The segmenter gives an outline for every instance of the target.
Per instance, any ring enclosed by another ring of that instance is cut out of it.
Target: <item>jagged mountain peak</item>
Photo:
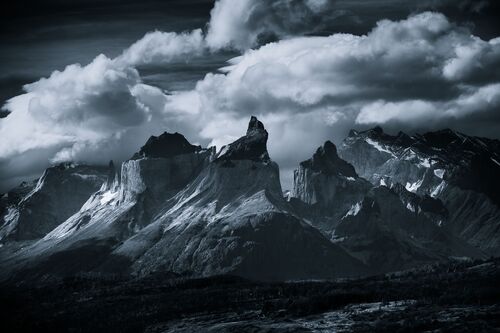
[[[258,120],[255,116],[251,116],[251,118],[249,122],[247,131],[246,135],[248,136],[254,134],[255,132],[266,131],[262,122]]]
[[[341,175],[347,177],[351,177],[356,178],[357,174],[353,166],[338,156],[337,149],[335,145],[330,141],[326,141],[323,145],[318,148],[311,159],[304,161],[300,163],[303,167],[311,169],[316,172],[321,172],[328,175]]]
[[[384,131],[382,127],[380,126],[376,126],[368,131],[371,131],[369,132],[375,133],[381,135],[379,134],[384,134]]]
[[[436,147],[445,147],[450,144],[457,140],[461,137],[465,138],[467,135],[462,135],[452,130],[447,128],[448,129],[444,129],[432,132],[428,132],[418,137],[422,139],[429,144]]]
[[[217,158],[218,161],[243,160],[262,161],[266,162],[270,160],[267,150],[268,133],[265,129],[264,124],[254,116],[252,116],[249,123],[246,135],[238,139],[232,143],[222,148]]]
[[[179,155],[201,151],[201,147],[196,145],[192,145],[183,135],[177,132],[173,133],[165,132],[159,136],[151,136],[144,145],[140,148],[139,152],[135,153],[131,159],[138,159],[146,157],[155,158],[167,158]]]

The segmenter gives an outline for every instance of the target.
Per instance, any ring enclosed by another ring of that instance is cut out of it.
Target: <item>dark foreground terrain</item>
[[[448,332],[500,332],[500,316],[499,259],[486,261],[458,262],[428,266],[424,268],[381,276],[354,280],[269,283],[249,281],[234,277],[219,277],[200,279],[188,279],[165,274],[152,276],[138,280],[92,276],[81,276],[58,281],[48,279],[40,285],[2,285],[0,292],[0,332],[34,331],[39,332],[279,332],[415,332],[427,331]]]

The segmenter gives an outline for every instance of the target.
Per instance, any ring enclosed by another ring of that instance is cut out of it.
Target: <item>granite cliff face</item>
[[[439,208],[441,217],[434,218],[439,225],[472,244],[492,255],[500,255],[500,177],[500,141],[469,136],[449,130],[443,130],[419,135],[409,136],[403,133],[393,136],[384,133],[380,127],[363,132],[351,131],[339,150],[339,155],[352,164],[360,175],[376,185],[383,184],[390,186],[401,184],[410,192],[426,197],[439,199],[444,207]],[[448,212],[443,215],[444,209]]]

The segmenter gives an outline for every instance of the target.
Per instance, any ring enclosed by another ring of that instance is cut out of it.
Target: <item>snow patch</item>
[[[444,169],[436,169],[433,171],[435,176],[441,179],[443,179],[443,178],[445,171]]]
[[[350,181],[355,181],[355,178],[353,177],[347,177],[347,180]]]
[[[424,159],[419,159],[420,161],[419,165],[425,168],[430,168],[431,166],[431,162],[429,158],[422,158]]]
[[[229,149],[229,145],[224,145],[226,146],[223,146],[219,152],[216,157],[218,158],[226,154]]]
[[[118,197],[119,193],[118,191],[114,192],[110,191],[105,191],[101,196],[100,201],[100,205],[105,205],[107,204],[114,199]]]
[[[491,156],[491,160],[495,163],[500,166],[500,162],[495,159],[492,157]]]
[[[407,182],[406,186],[405,187],[409,192],[413,192],[414,193],[419,189],[423,182],[423,177],[422,179],[416,182],[412,183]]]
[[[394,157],[396,157],[390,150],[384,147],[379,143],[369,138],[366,138],[365,141],[376,149],[382,152],[388,153],[389,154]]]
[[[408,202],[406,206],[407,209],[413,212],[415,212],[415,209],[412,204]]]
[[[19,217],[19,210],[13,207],[9,207],[7,213],[4,217],[5,222],[10,223],[15,220]]]
[[[433,192],[429,195],[434,198],[438,196],[444,189],[446,185],[446,183],[447,182],[443,181],[432,191]]]
[[[348,212],[346,213],[342,219],[347,217],[348,216],[356,216],[359,212],[361,209],[361,202],[355,203],[357,204],[352,205]]]
[[[346,240],[348,238],[346,237],[340,237],[334,238],[334,235],[331,240],[332,243],[340,243]]]

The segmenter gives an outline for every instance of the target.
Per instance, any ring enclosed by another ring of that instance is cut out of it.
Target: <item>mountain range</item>
[[[279,168],[267,151],[268,132],[258,118],[252,117],[245,135],[219,150],[192,145],[181,133],[168,133],[151,137],[140,150],[118,168],[112,162],[106,167],[67,163],[49,168],[37,181],[24,183],[0,197],[0,279],[18,281],[57,278],[83,273],[142,277],[162,272],[180,276],[209,276],[227,274],[263,280],[323,279],[363,276],[407,269],[428,263],[469,258],[483,258],[500,255],[500,141],[469,136],[449,130],[445,130],[410,136],[401,132],[394,136],[384,133],[380,127],[360,132],[352,130],[339,147],[328,140],[314,152],[311,158],[300,163],[294,173],[294,188],[284,195],[279,179]]]

